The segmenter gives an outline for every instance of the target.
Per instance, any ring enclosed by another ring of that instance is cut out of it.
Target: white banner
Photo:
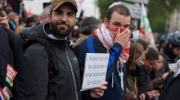
[[[77,4],[78,10],[77,14],[76,15],[77,18],[81,17],[80,16],[82,7],[84,0],[75,0]]]

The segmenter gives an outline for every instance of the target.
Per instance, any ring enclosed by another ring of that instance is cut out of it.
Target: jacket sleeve
[[[101,53],[98,43],[93,37],[90,37],[88,38],[82,42],[79,48],[79,52],[80,58],[82,62],[83,66],[85,63],[86,52],[87,53]],[[119,59],[119,57],[123,48],[120,44],[116,43],[114,43],[114,44],[111,48],[109,52],[110,54],[108,65],[107,73],[106,78],[106,82],[109,79],[116,68],[117,66],[117,62]]]
[[[160,85],[162,85],[164,80],[163,79],[162,77],[159,77],[155,79],[150,81],[149,89],[151,90],[158,89]]]
[[[43,55],[43,52],[45,52],[45,50],[38,50],[42,52],[38,52],[36,49],[34,50],[28,48],[25,53],[24,57],[25,63],[25,76],[26,92],[26,99],[29,100],[45,100],[47,96],[48,90],[48,59],[47,54],[45,55]]]
[[[13,83],[15,84],[13,86],[12,89],[13,98],[12,96],[11,100],[25,100],[25,88],[24,75],[23,66],[24,68],[23,55],[22,47],[20,37],[15,33],[14,32],[15,36],[16,34],[15,39],[18,41],[13,43],[17,44],[16,45],[17,49],[15,50],[14,59],[15,57],[14,62],[14,69],[18,72],[16,77],[15,78]]]

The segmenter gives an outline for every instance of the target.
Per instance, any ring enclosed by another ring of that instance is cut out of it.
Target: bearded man
[[[26,96],[27,100],[82,100],[81,95],[82,96],[80,91],[81,87],[81,78],[79,61],[77,57],[74,53],[70,46],[70,42],[67,38],[72,31],[77,19],[76,17],[77,7],[75,0],[53,0],[51,4],[50,10],[50,14],[48,16],[50,20],[50,23],[43,23],[37,26],[32,32],[31,37],[27,43],[28,44],[31,40],[35,39],[42,42],[36,42],[31,44],[25,51],[24,57],[25,63],[25,76],[26,92]],[[104,82],[101,87],[94,89],[86,95],[90,98],[98,98],[102,96],[106,87],[107,82]]]

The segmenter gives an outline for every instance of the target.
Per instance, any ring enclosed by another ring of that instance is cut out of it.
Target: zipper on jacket
[[[67,57],[70,67],[73,79],[74,83],[75,90],[76,100],[78,100],[77,88],[75,76],[73,75],[75,75],[73,69],[73,68],[68,56],[67,49],[66,52]]]

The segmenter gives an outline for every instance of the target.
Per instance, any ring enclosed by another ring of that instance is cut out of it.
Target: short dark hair
[[[138,39],[137,43],[141,44],[142,45],[144,50],[147,50],[148,46],[148,45],[144,40],[140,39]]]
[[[159,59],[159,55],[157,51],[153,48],[149,48],[149,49],[147,53],[145,58],[147,59],[145,60],[158,60]]]
[[[119,5],[116,5],[108,9],[106,17],[109,22],[110,20],[112,15],[115,11],[122,15],[127,16],[131,16],[131,14],[128,8],[125,6],[121,4],[117,4]]]
[[[80,22],[80,27],[82,34],[86,35],[90,35],[94,29],[98,28],[98,25],[102,22],[94,17],[87,17]]]

